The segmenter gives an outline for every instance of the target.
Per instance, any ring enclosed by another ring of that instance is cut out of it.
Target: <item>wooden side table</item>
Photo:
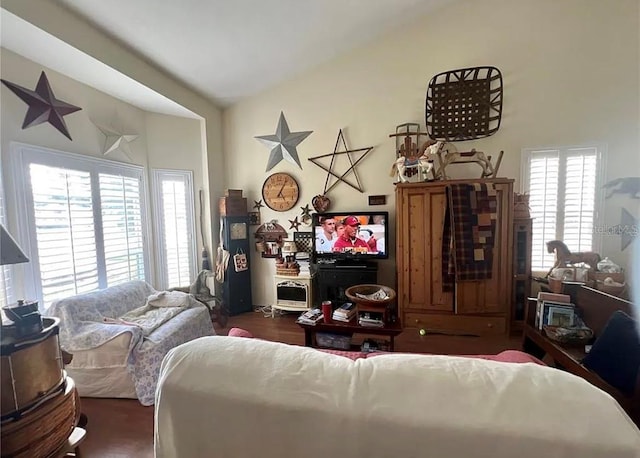
[[[389,350],[394,352],[394,338],[401,333],[403,329],[399,320],[395,322],[386,324],[382,327],[372,327],[360,326],[357,322],[357,317],[347,323],[331,320],[326,323],[322,321],[312,325],[297,323],[300,327],[304,329],[305,335],[305,346],[310,347],[317,347],[315,336],[316,332],[324,332],[342,335],[365,334],[385,336],[389,338]],[[359,351],[360,347],[353,349]]]

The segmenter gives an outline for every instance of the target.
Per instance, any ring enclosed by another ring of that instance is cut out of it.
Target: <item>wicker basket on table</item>
[[[396,291],[387,286],[375,284],[362,284],[351,286],[345,290],[345,294],[349,300],[353,302],[357,305],[358,313],[367,311],[374,312],[382,312],[384,322],[388,324],[391,320],[391,308],[396,298]],[[358,295],[371,295],[381,290],[386,294],[386,298],[378,300],[369,300]]]
[[[593,337],[593,331],[588,328],[567,328],[556,326],[544,325],[543,329],[548,338],[562,345],[573,346],[580,346],[588,344]]]

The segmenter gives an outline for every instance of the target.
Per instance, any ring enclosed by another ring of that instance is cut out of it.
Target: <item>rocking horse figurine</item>
[[[473,149],[467,152],[447,151],[445,155],[443,151],[438,153],[439,166],[439,173],[443,179],[448,179],[445,168],[451,164],[474,163],[478,164],[482,170],[480,178],[495,178],[498,172],[504,151],[500,151],[495,166],[491,161],[491,156],[486,156],[483,152]]]
[[[404,183],[409,181],[405,173],[407,169],[418,169],[422,181],[428,181],[428,174],[434,169],[434,159],[436,155],[442,148],[444,144],[441,140],[432,144],[425,143],[422,153],[419,157],[413,156],[399,156],[392,166],[389,176],[393,176],[397,173],[399,180]]]
[[[595,271],[597,267],[597,264],[601,258],[599,254],[594,252],[581,252],[571,253],[566,244],[559,240],[554,240],[546,243],[548,253],[555,253],[556,259],[554,264],[547,274],[547,278],[554,269],[570,265],[582,263],[589,265],[590,270]]]

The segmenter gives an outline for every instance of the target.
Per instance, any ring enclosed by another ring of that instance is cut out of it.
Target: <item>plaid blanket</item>
[[[443,230],[442,257],[443,287],[444,291],[453,291],[454,281],[471,281],[491,278],[497,214],[497,195],[493,184],[475,183],[473,184],[454,184],[447,186],[447,207],[445,211]]]

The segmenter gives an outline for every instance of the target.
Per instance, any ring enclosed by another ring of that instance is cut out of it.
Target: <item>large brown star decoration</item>
[[[22,127],[24,129],[46,122],[50,123],[70,140],[72,140],[63,117],[74,112],[81,110],[81,108],[56,99],[44,71],[40,75],[35,91],[20,86],[2,79],[0,81],[29,106]]]
[[[362,193],[364,191],[361,185],[357,172],[355,168],[374,147],[368,147],[350,150],[347,147],[343,134],[342,129],[340,129],[336,142],[333,153],[314,157],[307,159],[327,172],[327,177],[325,181],[325,185],[323,195],[325,195],[341,181]],[[332,171],[336,156],[346,154],[351,166],[343,173],[339,175]],[[331,162],[329,168],[317,160],[331,156]],[[351,173],[354,173],[356,184],[354,184],[345,178]],[[359,158],[354,161],[351,154],[362,152]],[[336,180],[329,187],[329,181],[332,175]],[[344,151],[339,151],[340,142],[343,145]]]

